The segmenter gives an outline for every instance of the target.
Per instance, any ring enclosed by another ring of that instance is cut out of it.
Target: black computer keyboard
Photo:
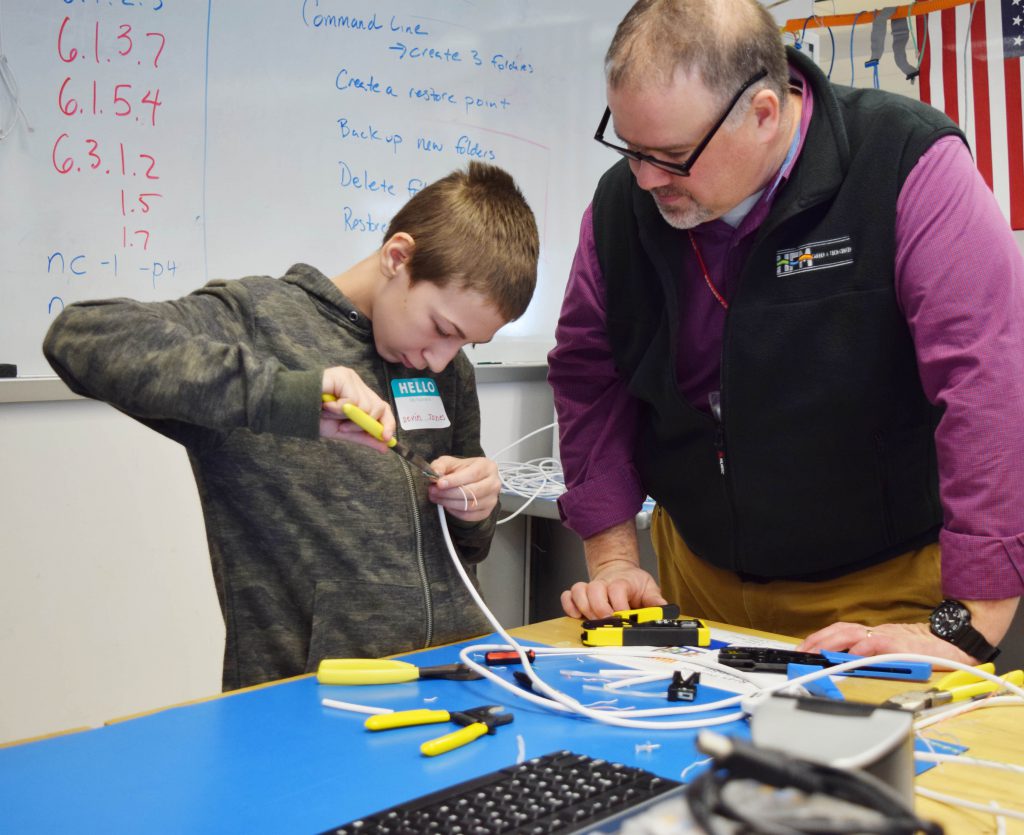
[[[649,802],[681,784],[645,770],[562,750],[538,757],[484,775],[381,811],[329,830],[322,835],[366,835],[380,833],[392,835],[423,835],[429,833],[468,835],[536,835],[551,833],[561,835],[602,830],[602,825],[634,812]]]

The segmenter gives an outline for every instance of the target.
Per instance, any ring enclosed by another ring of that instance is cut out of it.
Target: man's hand
[[[560,596],[563,609],[569,617],[589,619],[608,617],[614,611],[666,604],[656,581],[649,573],[639,567],[639,550],[634,519],[628,519],[583,541],[590,582],[578,582]]]
[[[837,622],[808,636],[796,649],[800,651],[817,652],[823,650],[847,652],[858,655],[866,656],[890,653],[914,653],[952,660],[971,665],[979,664],[978,660],[972,658],[952,644],[931,634],[928,624],[886,624],[869,627],[859,624],[844,622]]]
[[[907,624],[886,624],[869,627],[854,623],[837,622],[808,636],[796,649],[803,651],[816,651],[820,650],[845,651],[860,655],[876,655],[886,653],[917,653],[973,665],[980,663],[980,659],[972,658],[952,644],[933,635],[927,623]],[[998,645],[1008,630],[1015,614],[1019,597],[994,600],[963,600],[970,611],[972,624],[994,645]]]
[[[497,464],[488,458],[482,457],[460,459],[452,456],[442,456],[431,462],[431,468],[443,477],[429,487],[429,498],[433,503],[443,506],[448,514],[465,521],[474,522],[486,519],[496,507],[501,486]]]
[[[568,617],[590,619],[608,617],[614,611],[660,605],[666,603],[654,578],[637,564],[627,560],[604,563],[589,583],[579,582],[561,594],[562,607]]]

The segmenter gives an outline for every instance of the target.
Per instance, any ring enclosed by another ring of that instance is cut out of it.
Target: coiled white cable
[[[505,491],[527,499],[519,508],[496,524],[504,524],[524,512],[529,505],[538,498],[547,500],[556,499],[565,492],[564,478],[560,462],[550,457],[534,459],[519,463],[508,463],[498,462],[499,476]]]
[[[528,499],[515,511],[496,524],[505,524],[523,512],[536,499],[555,499],[566,491],[560,461],[551,457],[534,458],[526,462],[502,462],[498,460],[501,455],[513,447],[541,432],[554,428],[557,425],[553,422],[532,431],[498,451],[492,458],[498,462],[499,475],[505,492]]]

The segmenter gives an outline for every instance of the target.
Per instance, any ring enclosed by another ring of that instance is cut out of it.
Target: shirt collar
[[[795,132],[786,156],[770,186],[759,190],[742,201],[735,207],[722,215],[720,219],[736,230],[764,197],[766,205],[771,200],[781,182],[789,177],[800,153],[810,120],[813,103],[810,88],[802,74],[795,68],[790,66],[791,83],[801,88],[802,104],[801,120]]]

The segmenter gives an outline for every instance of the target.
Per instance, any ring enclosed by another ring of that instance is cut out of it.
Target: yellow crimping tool
[[[692,646],[705,647],[710,645],[710,631],[702,621],[695,618],[679,617],[679,607],[673,604],[616,611],[610,617],[583,621],[582,643],[586,646]]]

